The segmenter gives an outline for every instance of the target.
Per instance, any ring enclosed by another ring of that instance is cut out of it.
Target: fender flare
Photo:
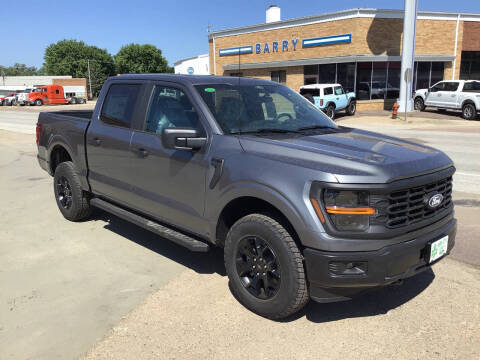
[[[207,215],[207,218],[214,219],[211,225],[211,230],[212,238],[215,242],[217,236],[216,232],[218,223],[222,212],[228,204],[237,199],[244,197],[252,197],[266,202],[281,212],[290,223],[301,240],[301,232],[306,226],[300,211],[295,206],[288,198],[278,191],[265,184],[250,181],[248,182],[238,182],[233,184],[221,194],[219,198],[211,202],[214,206]]]
[[[462,110],[464,106],[468,104],[472,104],[478,112],[479,108],[478,109],[475,103],[472,99],[466,99],[462,102],[461,107]]]

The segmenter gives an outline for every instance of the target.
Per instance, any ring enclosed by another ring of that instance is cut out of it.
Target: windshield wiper
[[[274,128],[263,128],[261,129],[252,130],[240,131],[235,131],[230,133],[233,134],[247,134],[266,133],[299,133],[299,131],[297,130],[293,130]]]
[[[295,130],[297,132],[310,130],[323,129],[337,129],[331,126],[323,125],[314,125],[312,126],[301,127]]]

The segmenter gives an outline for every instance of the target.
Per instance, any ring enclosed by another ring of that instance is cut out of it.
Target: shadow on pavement
[[[226,275],[223,259],[223,253],[222,249],[215,247],[211,247],[210,252],[202,253],[193,252],[187,249],[138,226],[106,212],[95,210],[92,220],[106,222],[104,228],[113,232],[148,249],[157,253],[189,268],[200,274],[210,274],[217,273],[222,276]]]
[[[304,309],[288,318],[281,320],[283,322],[289,322],[294,321],[304,316],[309,320],[316,323],[320,323],[341,320],[347,318],[363,317],[384,314],[393,309],[406,303],[418,295],[428,287],[436,276],[431,269],[427,270],[405,281],[403,285],[383,287],[373,290],[350,301],[322,304],[310,301]],[[155,234],[108,213],[96,210],[94,214],[93,221],[106,221],[105,228],[125,238],[191,269],[200,274],[211,274],[216,273],[222,276],[227,276],[223,260],[223,250],[214,246],[208,253],[195,253]]]
[[[383,314],[406,303],[417,296],[422,292],[431,284],[435,277],[434,272],[430,269],[427,270],[413,277],[408,279],[400,286],[389,286],[379,288],[349,301],[322,304],[311,301],[306,306],[300,313],[293,315],[291,319],[285,319],[288,321],[292,321],[300,317],[305,316],[309,320],[316,323],[321,323],[335,321],[350,318],[373,316]]]

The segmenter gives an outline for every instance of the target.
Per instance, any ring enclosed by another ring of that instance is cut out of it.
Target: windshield
[[[210,84],[206,85],[195,85],[196,88],[225,134],[234,134],[247,132],[274,131],[297,131],[307,128],[336,128],[335,124],[317,108],[301,96],[287,87],[280,85],[253,85]]]

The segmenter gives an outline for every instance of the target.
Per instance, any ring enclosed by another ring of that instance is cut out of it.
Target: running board
[[[101,199],[97,198],[90,199],[90,204],[95,207],[99,208],[146,229],[190,250],[196,252],[207,252],[209,249],[209,245],[201,241],[195,239],[189,236],[167,227],[124,209]]]

